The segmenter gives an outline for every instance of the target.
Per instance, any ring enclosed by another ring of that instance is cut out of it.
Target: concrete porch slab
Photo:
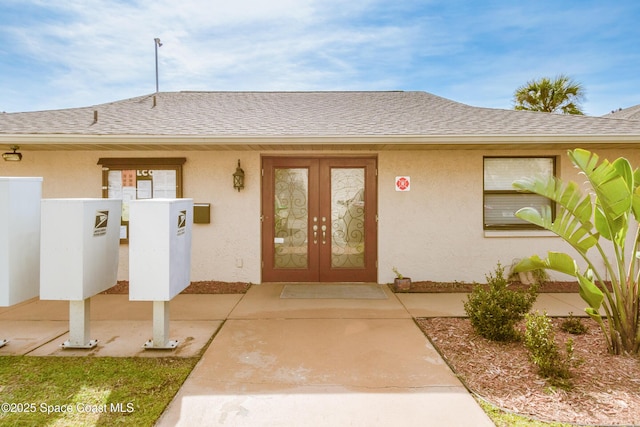
[[[258,320],[228,320],[218,334],[157,425],[162,426],[222,425],[243,426],[266,425],[354,425],[371,426],[404,425],[489,426],[493,425],[411,319],[280,319]]]
[[[68,320],[69,316],[69,305],[68,301],[57,301],[34,299],[9,307],[3,308],[0,312],[0,320],[48,320],[46,321]]]
[[[244,297],[229,315],[229,319],[310,318],[410,318],[409,314],[395,296],[386,285],[380,285],[388,298],[385,299],[280,299],[284,284],[271,283],[252,286]]]
[[[550,293],[546,294],[540,294],[533,306],[532,311],[546,312],[549,316],[566,316],[570,313],[577,317],[585,317],[589,316],[584,312],[584,308],[588,306],[582,299],[578,293]],[[601,314],[605,314],[603,310]]]
[[[68,321],[15,320],[0,320],[0,339],[5,339],[9,341],[6,345],[0,348],[0,356],[5,355],[24,355],[51,341],[56,339],[64,334],[68,331]]]
[[[123,321],[111,321],[97,320],[90,323],[90,339],[98,339],[98,345],[92,349],[64,349],[59,346],[69,338],[69,334],[65,333],[61,336],[43,345],[31,352],[29,356],[81,356],[102,357],[106,356],[115,357],[194,357],[200,353],[223,323],[222,321],[171,321],[169,339],[179,340],[179,345],[173,350],[143,350],[143,344],[153,336],[152,321],[127,320]]]
[[[176,320],[224,320],[241,299],[243,294],[179,294],[169,302],[171,321]],[[153,320],[153,301],[130,301],[128,295],[122,294],[100,294],[91,298],[91,319],[96,320]]]
[[[397,293],[396,296],[402,303],[413,317],[461,317],[466,316],[463,303],[467,300],[467,293]]]

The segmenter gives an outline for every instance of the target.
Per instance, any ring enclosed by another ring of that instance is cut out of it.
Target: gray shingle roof
[[[622,119],[633,120],[640,120],[640,104],[635,106],[629,107],[624,109],[620,109],[612,112],[603,116],[603,117],[610,118]]]
[[[0,114],[0,135],[102,135],[220,137],[258,137],[403,136],[539,135],[554,136],[595,135],[626,135],[640,138],[640,121],[628,120],[618,113],[604,117],[589,117],[473,107],[423,92],[398,92],[164,92],[88,107],[48,111]]]

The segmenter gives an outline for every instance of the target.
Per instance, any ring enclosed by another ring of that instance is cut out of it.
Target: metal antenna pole
[[[155,62],[156,82],[156,93],[160,92],[159,91],[158,67],[158,47],[159,47],[163,46],[159,38],[154,38],[155,54]]]

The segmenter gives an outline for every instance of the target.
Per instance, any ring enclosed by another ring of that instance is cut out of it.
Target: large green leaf
[[[599,310],[604,299],[604,294],[594,283],[594,282],[579,272],[576,262],[570,255],[560,252],[555,252],[549,251],[545,260],[536,255],[523,259],[514,267],[513,271],[517,273],[541,269],[547,269],[557,271],[577,278],[579,283],[579,293],[582,299],[594,310]]]
[[[612,165],[617,171],[620,176],[624,181],[630,193],[632,193],[634,189],[634,173],[631,166],[630,162],[626,158],[620,157],[613,162]]]
[[[515,216],[528,222],[543,228],[549,229],[551,225],[550,221],[548,217],[544,217],[537,209],[530,207],[526,207],[518,210],[515,214]]]
[[[596,206],[594,218],[595,226],[599,234],[606,239],[610,241],[614,239],[611,231],[606,217],[602,210],[599,206]]]
[[[523,259],[514,267],[513,271],[517,273],[541,269],[549,269],[577,277],[578,271],[576,263],[572,257],[565,253],[549,251],[546,259],[541,259],[537,254],[530,257]]]
[[[599,310],[604,299],[604,295],[602,291],[590,280],[581,274],[579,273],[575,276],[577,276],[579,283],[579,293],[581,297],[591,308],[595,310]]]
[[[573,182],[564,183],[560,180],[552,176],[548,177],[534,177],[519,179],[513,183],[514,188],[519,190],[537,194],[547,198],[555,202],[569,211],[575,216],[584,224],[590,224],[592,212],[592,204],[589,196],[583,196],[577,184]]]
[[[632,201],[632,208],[634,216],[638,222],[639,220],[640,222],[640,186],[636,186],[636,187],[633,194]]]
[[[553,221],[553,216],[549,206],[542,206],[540,212],[536,209],[529,207],[522,208],[515,213],[515,216],[552,232],[563,238],[577,250],[584,254],[597,243],[599,235],[593,232],[591,223],[584,224],[571,212],[561,207],[558,210],[555,221]]]
[[[516,189],[533,193],[543,196],[558,204],[555,221],[550,206],[543,206],[540,211],[529,207],[521,208],[515,215],[519,218],[553,232],[567,241],[575,248],[584,254],[597,243],[599,235],[593,228],[591,221],[592,211],[592,204],[589,196],[583,196],[578,187],[574,182],[565,183],[553,177],[545,177],[541,178],[526,178],[515,181],[513,185]]]
[[[547,262],[550,269],[574,276],[576,276],[578,271],[576,263],[574,259],[566,253],[549,251],[547,257]]]
[[[546,263],[537,255],[533,255],[533,256],[520,260],[513,268],[512,272],[517,273],[531,271],[535,270],[546,269],[547,267]]]
[[[613,164],[606,160],[599,163],[599,157],[595,154],[583,149],[577,149],[569,152],[569,155],[573,162],[586,176],[595,191],[598,203],[601,205],[606,218],[612,221],[627,213],[631,207],[631,200],[632,190],[627,180],[633,181],[630,165],[626,159],[617,159]],[[617,230],[612,230],[612,234],[617,234]]]
[[[589,316],[600,324],[600,323],[602,320],[601,316],[598,311],[590,307],[589,307],[585,309],[585,311]]]

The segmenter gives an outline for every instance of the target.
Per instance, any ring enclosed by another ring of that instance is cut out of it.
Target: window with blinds
[[[524,207],[532,207],[540,210],[542,206],[554,207],[550,200],[544,197],[529,193],[518,192],[513,187],[513,182],[524,177],[543,176],[553,176],[555,172],[555,157],[484,157],[484,229],[494,230],[499,229],[534,229],[538,227],[516,217],[515,212]]]

